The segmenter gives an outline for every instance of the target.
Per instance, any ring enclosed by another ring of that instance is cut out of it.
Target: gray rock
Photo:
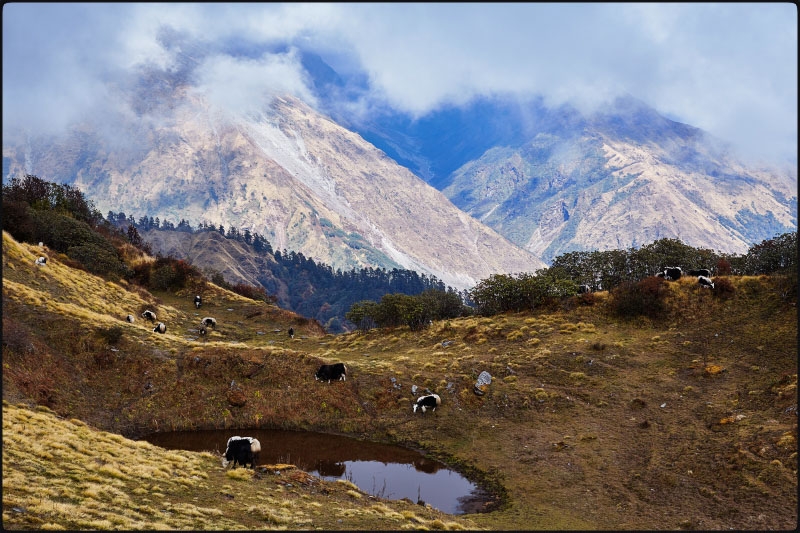
[[[474,390],[475,394],[481,396],[485,394],[492,380],[492,376],[486,371],[482,371],[479,376],[474,386]]]

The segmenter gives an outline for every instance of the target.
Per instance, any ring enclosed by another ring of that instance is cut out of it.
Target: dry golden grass
[[[64,266],[56,256],[38,271],[32,265],[37,248],[13,242],[4,233],[4,373],[4,524],[25,529],[495,529],[792,529],[797,521],[797,308],[780,298],[770,278],[730,278],[737,293],[729,300],[717,299],[688,280],[669,284],[668,320],[616,320],[604,311],[605,294],[596,293],[595,305],[444,321],[418,333],[404,328],[333,336],[301,328],[292,315],[211,286],[200,313],[192,307],[192,294],[149,293],[123,283],[111,283]],[[198,428],[276,427],[334,432],[424,449],[505,495],[507,506],[491,513],[454,517],[405,502],[380,502],[343,483],[329,483],[327,496],[300,481],[288,489],[275,476],[222,470],[217,457],[160,450],[119,435]],[[124,323],[120,300],[152,305],[169,320],[167,335],[154,335],[148,322]],[[411,412],[412,386],[437,392],[444,402],[436,412],[420,416]],[[312,378],[319,362],[344,361],[350,370],[347,381],[321,385]],[[191,332],[202,316],[216,316],[219,325],[206,340]],[[484,397],[473,394],[474,381],[484,369],[494,377]],[[118,324],[124,332],[111,346],[98,331]],[[43,410],[21,408],[17,403],[49,405],[63,419]],[[284,331],[293,323],[297,334],[291,342]],[[102,441],[100,454],[86,442]],[[241,396],[228,394],[233,379]]]
[[[270,529],[276,526],[291,529],[303,529],[326,523],[325,515],[348,516],[351,524],[373,524],[378,529],[394,529],[408,523],[444,529],[473,529],[475,524],[457,520],[440,520],[440,513],[427,509],[423,512],[410,511],[407,502],[387,502],[378,504],[350,482],[330,483],[317,480],[314,484],[328,487],[325,506],[312,498],[314,493],[299,495],[297,490],[286,491],[276,476],[264,475],[265,471],[291,473],[297,469],[290,465],[269,465],[257,473],[248,469],[224,470],[213,454],[165,450],[142,441],[132,441],[114,434],[94,429],[77,420],[64,420],[45,407],[32,408],[3,401],[3,521],[6,528],[23,529],[118,529],[168,530]],[[364,505],[354,506],[358,500],[364,500]]]

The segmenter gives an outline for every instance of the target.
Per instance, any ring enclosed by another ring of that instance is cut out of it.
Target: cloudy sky
[[[172,68],[176,41],[164,39],[164,35],[181,35],[180,46],[201,42],[203,52],[195,55],[195,86],[220,105],[238,106],[284,90],[310,100],[312,96],[292,46],[314,50],[342,73],[362,72],[370,90],[363,94],[362,108],[385,104],[420,117],[444,104],[461,103],[478,94],[542,95],[551,104],[570,102],[587,109],[617,94],[630,93],[668,117],[704,129],[744,150],[745,155],[779,161],[797,161],[798,11],[793,3],[507,3],[434,3],[192,4],[129,3],[89,4],[11,2],[3,5],[3,132],[22,124],[28,127],[61,128],[87,111],[99,111],[115,104],[112,87],[144,65]],[[276,52],[278,43],[290,44],[288,49]]]

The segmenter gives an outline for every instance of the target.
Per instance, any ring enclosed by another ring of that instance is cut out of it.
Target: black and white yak
[[[197,309],[199,309],[200,308],[202,304],[202,300],[200,295],[196,295],[194,299],[194,302]]]
[[[329,383],[333,380],[337,380],[346,381],[347,368],[344,363],[336,363],[332,365],[324,364],[319,367],[315,374],[315,379],[318,381],[326,381]]]
[[[664,271],[664,278],[669,281],[676,281],[680,279],[683,273],[681,267],[666,267]]]
[[[712,280],[708,277],[704,276],[698,276],[698,283],[699,283],[701,287],[707,288],[714,289],[714,284]]]
[[[161,334],[165,333],[166,329],[166,325],[162,322],[160,322],[154,327],[153,332],[161,333]]]
[[[155,322],[157,317],[155,313],[150,310],[145,310],[142,314],[141,316],[146,319],[150,320],[151,322]]]
[[[47,260],[48,259],[44,256],[41,256],[36,259],[35,264],[37,266],[43,266],[46,264]]]
[[[132,314],[128,314],[126,317],[126,321],[130,323],[134,323],[135,321],[135,319],[133,315]]]
[[[591,287],[588,285],[583,284],[578,286],[578,294],[583,294],[592,292],[591,291]]]
[[[430,394],[418,398],[413,407],[413,412],[417,412],[419,408],[423,414],[429,409],[435,412],[436,408],[441,405],[441,401],[440,397],[436,394]]]
[[[245,467],[249,464],[255,470],[259,457],[259,453],[261,450],[260,442],[256,438],[250,437],[245,437],[235,436],[228,439],[226,449],[222,461],[223,468],[227,468],[230,463],[235,468],[237,464]]]
[[[215,329],[216,327],[216,321],[214,318],[210,317],[206,317],[201,320],[201,324],[206,327],[211,327]]]

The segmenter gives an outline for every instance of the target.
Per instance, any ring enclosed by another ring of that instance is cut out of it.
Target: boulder
[[[473,389],[476,395],[483,396],[486,392],[492,380],[491,375],[486,371],[482,371],[478,377]]]

